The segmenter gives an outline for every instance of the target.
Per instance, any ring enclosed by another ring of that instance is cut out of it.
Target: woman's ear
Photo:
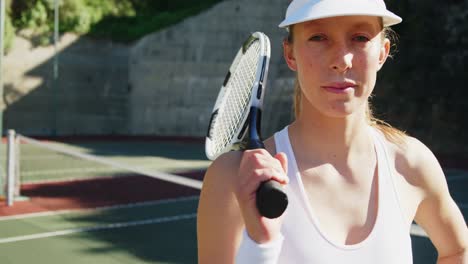
[[[288,66],[291,70],[296,71],[297,71],[297,65],[295,57],[292,43],[286,39],[283,42],[283,55]]]
[[[390,48],[390,40],[387,38],[385,38],[380,49],[379,57],[378,70],[380,70],[383,66],[386,60],[389,56]]]

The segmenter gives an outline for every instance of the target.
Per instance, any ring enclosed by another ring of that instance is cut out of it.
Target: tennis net
[[[199,190],[202,184],[199,176],[190,175],[189,171],[202,171],[207,167],[208,161],[198,158],[191,157],[187,160],[182,156],[179,160],[174,153],[165,157],[156,156],[144,151],[125,153],[125,146],[140,150],[148,146],[148,142],[133,143],[129,142],[113,142],[113,145],[85,144],[69,144],[61,142],[38,140],[9,131],[7,158],[7,176],[5,182],[5,195],[8,205],[12,205],[15,198],[28,194],[23,194],[24,189],[28,190],[28,186],[47,185],[65,183],[87,190],[84,186],[92,185],[97,188],[101,185],[109,185],[100,187],[102,191],[109,189],[114,185],[132,185],[136,192],[142,192],[152,186],[147,192],[168,192],[167,189],[171,189],[170,184],[195,190]],[[130,194],[121,192],[125,197]],[[166,142],[165,148],[170,149]],[[173,153],[177,151],[172,147]],[[177,146],[182,147],[184,143]],[[185,151],[180,147],[180,151]]]

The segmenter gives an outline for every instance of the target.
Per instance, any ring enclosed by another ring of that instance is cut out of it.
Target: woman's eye
[[[322,41],[326,39],[323,35],[315,35],[311,37],[310,36],[309,41]]]
[[[367,37],[363,35],[360,35],[353,37],[353,40],[360,42],[368,42],[370,39]]]

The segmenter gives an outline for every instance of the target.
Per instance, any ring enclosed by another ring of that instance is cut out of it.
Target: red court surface
[[[163,181],[145,176],[138,176],[130,175],[110,178],[102,178],[81,180],[65,181],[31,184],[23,184],[21,187],[21,196],[28,198],[23,201],[15,201],[13,205],[9,207],[3,202],[0,206],[0,216],[4,216],[60,210],[93,208],[113,205],[134,203],[197,195],[199,194],[199,190]],[[201,180],[205,171],[197,171],[181,175],[189,178]]]

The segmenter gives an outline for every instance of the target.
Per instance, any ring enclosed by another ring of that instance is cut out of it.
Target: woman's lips
[[[353,91],[356,87],[357,85],[353,83],[347,82],[342,82],[338,83],[333,83],[322,86],[322,88],[323,88],[329,92],[337,94],[342,94],[347,93]]]

